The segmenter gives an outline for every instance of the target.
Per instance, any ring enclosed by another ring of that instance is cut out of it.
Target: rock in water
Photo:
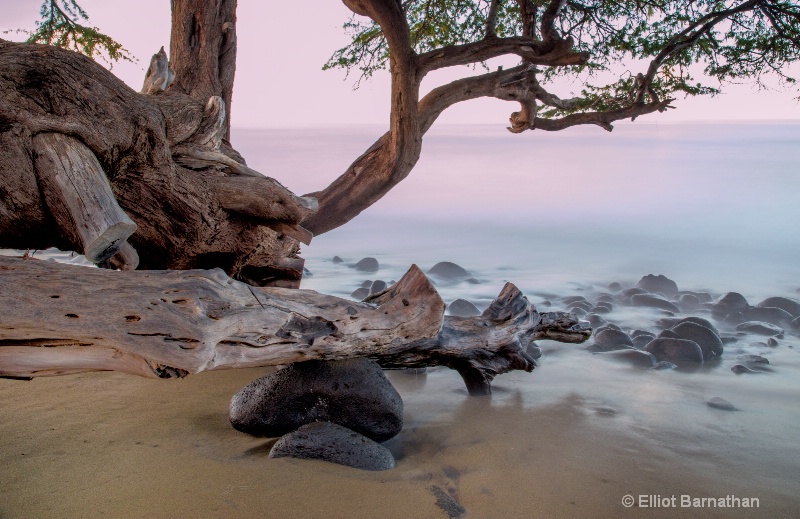
[[[717,409],[729,411],[734,411],[738,410],[732,403],[720,397],[713,397],[706,402],[708,406]]]
[[[770,297],[757,304],[756,307],[774,307],[779,308],[789,313],[795,318],[800,317],[800,301],[793,299],[782,297]]]
[[[443,279],[454,280],[468,278],[470,273],[455,263],[444,261],[446,262],[440,262],[433,266],[427,273]]]
[[[717,302],[713,304],[712,313],[716,318],[721,319],[731,314],[743,312],[749,308],[749,304],[745,298],[741,294],[734,292],[728,292],[720,298]]]
[[[654,275],[650,274],[645,276],[637,283],[637,287],[652,293],[660,293],[669,298],[672,298],[676,296],[678,292],[677,284],[672,280],[662,275]]]
[[[731,367],[732,372],[738,375],[741,374],[758,374],[763,373],[763,371],[750,368],[741,364],[737,364]]]
[[[744,354],[736,356],[736,359],[741,361],[747,364],[769,364],[769,360],[763,356],[751,354]]]
[[[480,315],[479,309],[472,303],[464,299],[456,299],[446,307],[449,315],[460,317],[468,317]]]
[[[365,288],[359,288],[350,294],[350,297],[359,301],[361,301],[365,298],[370,295],[370,293],[369,289]]]
[[[332,261],[334,264],[343,263],[344,260],[340,257],[338,256],[334,256],[332,260]]]
[[[713,357],[722,355],[723,351],[723,345],[719,335],[710,329],[690,321],[684,321],[670,329],[675,332],[683,339],[694,341],[700,346],[703,351],[704,360],[707,360]]]
[[[703,363],[703,353],[701,348],[696,342],[684,339],[656,338],[648,344],[643,350],[654,354],[658,361],[667,361],[671,362],[680,361],[696,362]]]
[[[784,333],[783,329],[769,323],[757,321],[747,321],[736,326],[736,330],[757,334],[771,336],[780,335]]]
[[[635,306],[651,307],[669,311],[675,313],[680,313],[680,309],[673,303],[661,297],[654,294],[636,294],[631,297],[631,304]]]
[[[364,272],[375,272],[379,270],[379,262],[375,258],[367,257],[362,259],[351,267],[357,270]]]
[[[626,349],[633,347],[633,343],[629,335],[621,331],[607,328],[596,333],[593,344],[587,349],[594,352],[606,352],[615,350]]]
[[[303,459],[317,459],[365,470],[387,470],[395,467],[395,461],[391,453],[385,447],[362,435],[345,427],[328,422],[318,422],[305,425],[279,439],[269,453],[269,458],[289,457]]]
[[[381,292],[387,288],[387,285],[385,281],[381,280],[376,280],[371,284],[370,289],[370,294],[375,294]]]
[[[635,367],[646,368],[651,368],[657,364],[656,359],[653,354],[643,351],[635,349],[626,348],[608,352],[598,353],[598,355],[601,355],[605,358],[627,363]]]
[[[743,313],[744,321],[761,321],[780,326],[784,326],[790,323],[794,318],[790,313],[783,309],[776,307],[750,307]]]
[[[378,364],[368,359],[357,358],[338,361],[308,361],[293,364],[283,369],[254,381],[242,389],[232,398],[230,406],[230,422],[237,430],[259,436],[278,437],[311,422],[328,421],[347,427],[376,441],[384,441],[397,435],[403,426],[403,404],[400,396],[385,376]]]

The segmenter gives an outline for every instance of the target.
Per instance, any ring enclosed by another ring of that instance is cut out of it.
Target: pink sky
[[[239,39],[237,69],[232,112],[233,125],[241,127],[334,125],[339,124],[387,124],[389,84],[387,72],[378,74],[355,91],[351,88],[356,78],[345,79],[342,71],[321,72],[321,66],[334,50],[346,44],[347,39],[340,27],[350,14],[339,0],[303,2],[299,16],[295,2],[266,2],[254,0],[239,0],[237,29]],[[137,64],[122,63],[114,65],[114,73],[136,90],[140,88],[150,56],[162,46],[169,49],[169,2],[162,0],[78,0],[90,16],[90,22],[118,40],[140,60]],[[640,121],[655,122],[671,122],[701,120],[731,120],[800,119],[800,105],[792,92],[760,92],[749,86],[726,88],[726,94],[714,99],[680,99],[673,104],[679,108],[664,114],[645,117]],[[505,102],[487,99],[463,103],[452,108],[441,117],[440,123],[462,124],[479,123],[504,123],[515,106]],[[40,0],[0,0],[0,10],[3,14],[0,30],[30,27],[38,17]],[[473,71],[445,71],[428,78],[424,90]],[[571,89],[580,90],[576,83],[554,93],[568,97]],[[10,34],[1,37],[16,40],[23,39],[24,35]]]

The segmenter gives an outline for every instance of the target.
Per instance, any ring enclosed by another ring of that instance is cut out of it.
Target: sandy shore
[[[673,517],[678,513],[699,517],[795,517],[800,501],[796,494],[799,460],[796,392],[764,377],[732,378],[721,370],[701,374],[643,372],[605,359],[589,364],[579,347],[544,342],[545,360],[533,374],[510,374],[497,378],[493,398],[468,398],[456,373],[440,369],[420,378],[393,372],[390,376],[405,400],[406,424],[402,433],[387,444],[399,460],[393,471],[370,473],[320,462],[266,458],[273,440],[253,438],[231,429],[226,418],[229,396],[265,370],[206,373],[175,381],[148,380],[122,374],[104,373],[24,381],[0,380],[0,462],[0,518],[32,517],[365,517],[448,517],[447,506],[456,503],[472,518],[589,517]],[[759,508],[624,508],[623,495],[665,496],[723,497],[758,498]],[[729,413],[709,408],[704,401],[720,393],[744,410]]]

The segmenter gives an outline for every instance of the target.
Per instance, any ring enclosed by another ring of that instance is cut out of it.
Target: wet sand
[[[174,381],[149,380],[112,372],[23,381],[0,380],[0,463],[0,518],[28,517],[343,517],[456,517],[461,506],[471,518],[590,517],[674,517],[678,513],[696,517],[796,517],[800,502],[795,489],[800,470],[797,387],[779,379],[782,374],[735,377],[725,365],[695,373],[645,371],[586,353],[581,346],[542,342],[544,353],[540,367],[531,374],[517,373],[497,377],[492,398],[468,398],[457,373],[438,368],[425,376],[389,373],[405,402],[405,425],[401,434],[387,443],[399,461],[395,470],[366,472],[321,462],[266,458],[274,440],[250,437],[229,427],[226,408],[231,395],[265,369],[205,373]],[[759,508],[626,508],[620,503],[624,495],[674,496],[758,498]],[[798,354],[786,346],[775,361],[783,373],[800,369]],[[709,408],[704,401],[722,395],[743,411],[729,412]]]

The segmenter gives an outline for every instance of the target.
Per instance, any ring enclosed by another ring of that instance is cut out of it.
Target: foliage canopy
[[[100,32],[98,28],[82,25],[78,21],[88,21],[88,15],[75,0],[43,0],[40,11],[41,19],[36,22],[36,31],[26,31],[29,36],[26,42],[33,43],[42,43],[76,51],[92,58],[98,57],[110,64],[119,60],[134,61],[132,54],[110,36]]]
[[[650,84],[653,93],[663,99],[682,93],[686,95],[715,95],[726,82],[753,81],[762,88],[766,76],[776,77],[786,86],[794,85],[797,79],[789,73],[789,65],[800,59],[800,5],[794,0],[553,0],[561,4],[554,23],[561,37],[572,39],[576,50],[588,52],[591,59],[580,65],[546,67],[538,78],[543,84],[559,76],[582,74],[586,81],[581,95],[569,109],[553,109],[538,116],[553,116],[589,110],[614,110],[630,102],[630,93],[636,86],[636,75],[632,69],[653,64],[655,68]],[[507,38],[528,36],[535,40],[543,40],[541,21],[549,2],[541,0],[405,0],[402,4],[409,26],[412,44],[417,53],[431,52],[446,46],[471,44],[488,38]],[[343,25],[353,41],[334,53],[324,67],[358,71],[362,80],[389,65],[389,49],[380,27],[374,20],[355,15]],[[486,28],[490,10],[495,3],[497,9],[494,35],[487,34]],[[529,9],[528,28],[521,8]]]

